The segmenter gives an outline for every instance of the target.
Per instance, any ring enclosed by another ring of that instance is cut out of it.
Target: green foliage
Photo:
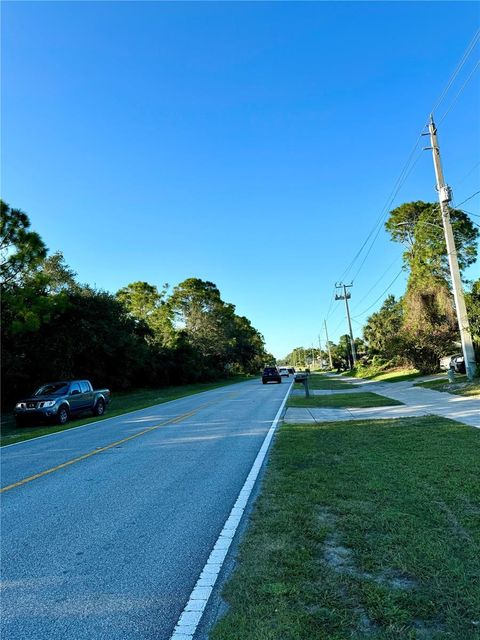
[[[379,358],[387,361],[402,355],[404,346],[401,331],[403,320],[403,307],[401,302],[397,301],[393,295],[387,297],[379,311],[373,314],[368,318],[363,330],[364,337],[368,345],[369,354],[373,356],[379,356]]]
[[[157,287],[146,282],[133,282],[117,292],[116,297],[124,306],[130,316],[138,323],[143,323],[147,327],[149,331],[147,339],[162,346],[173,346],[175,342],[175,338],[173,326],[172,317],[169,306],[165,304],[165,299],[168,287],[166,283],[160,293]]]
[[[1,199],[0,202],[0,283],[4,286],[21,281],[33,271],[45,257],[47,253],[47,249],[38,233],[29,230],[30,222],[27,215],[19,209],[13,209]]]
[[[172,314],[174,323],[186,346],[197,355],[195,369],[200,379],[211,379],[229,372],[256,372],[266,360],[263,336],[251,326],[250,322],[244,317],[236,315],[234,305],[224,302],[221,298],[220,292],[214,283],[196,278],[189,278],[175,287],[167,304]]]
[[[469,319],[470,327],[476,350],[477,358],[477,362],[480,358],[480,278],[472,283],[470,290],[465,295],[465,300]]]
[[[403,204],[392,211],[385,225],[393,240],[404,245],[404,268],[409,274],[406,294],[397,301],[394,296],[388,296],[381,308],[367,319],[363,333],[366,345],[356,342],[359,357],[358,372],[366,375],[399,366],[409,366],[423,373],[438,371],[439,358],[458,350],[459,334],[450,281],[450,275],[440,209],[437,204],[418,201]],[[466,213],[452,208],[450,214],[460,269],[463,270],[475,262],[477,256],[479,232]],[[480,358],[480,280],[476,280],[466,295],[467,309],[477,353]],[[348,369],[349,337],[342,336],[337,345],[330,344],[334,367],[340,369]]]
[[[60,251],[47,257],[47,250],[38,234],[29,230],[30,223],[27,215],[2,203],[1,272],[2,278],[1,345],[4,388],[3,401],[7,405],[20,396],[31,392],[36,385],[49,379],[68,378],[89,378],[95,386],[108,386],[113,389],[156,386],[213,380],[235,373],[256,373],[269,356],[265,353],[263,337],[245,317],[236,315],[234,306],[221,300],[220,292],[213,283],[191,278],[178,285],[169,299],[166,284],[160,292],[157,287],[146,282],[134,282],[121,289],[114,295],[77,283],[75,274],[65,263]]]
[[[436,283],[430,285],[425,283],[422,288],[417,288],[413,283],[409,283],[403,302],[404,308],[404,320],[402,330],[405,358],[423,373],[435,372],[438,368],[439,359],[447,353],[454,351],[456,343],[459,339],[458,327],[451,294],[447,284],[438,279]]]
[[[419,201],[404,204],[390,212],[390,216],[385,225],[393,240],[405,245],[404,261],[410,272],[410,280],[417,286],[421,286],[425,280],[436,279],[449,280],[449,269],[440,209],[438,204],[428,203]],[[477,253],[478,230],[472,223],[467,214],[460,210],[453,209],[449,212],[456,245],[459,264],[461,271],[475,262]]]
[[[286,356],[279,361],[279,365],[289,365],[300,368],[307,368],[320,367],[321,362],[328,363],[328,353],[312,346],[313,347],[299,347],[295,348]]]
[[[459,337],[457,322],[453,304],[447,255],[439,205],[420,201],[404,204],[392,211],[386,225],[392,239],[405,245],[404,262],[409,272],[407,291],[402,301],[401,325],[396,321],[398,340],[393,342],[392,357],[399,354],[423,373],[436,371],[439,358],[454,349]],[[452,209],[450,214],[460,269],[464,269],[476,260],[479,233],[467,215],[463,211]],[[385,326],[375,326],[377,318],[371,317],[366,325],[371,324],[373,318],[374,334],[381,333],[387,341],[389,332]]]
[[[333,367],[339,370],[344,370],[350,368],[350,357],[351,351],[350,336],[346,333],[339,338],[338,344],[331,344],[331,352]]]

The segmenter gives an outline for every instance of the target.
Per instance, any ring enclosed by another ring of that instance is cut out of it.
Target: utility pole
[[[326,320],[325,318],[324,322],[326,338],[326,342],[328,351],[329,359],[330,369],[333,369],[333,365],[330,346],[328,335],[328,333]]]
[[[346,285],[343,283],[336,284],[335,285],[336,289],[337,288],[343,289],[343,294],[338,295],[337,293],[335,296],[335,300],[345,300],[346,313],[348,322],[350,336],[352,357],[353,361],[353,365],[355,368],[357,360],[356,352],[353,334],[350,315],[348,303],[348,299],[352,296],[347,290],[347,289],[352,287],[353,283]]]
[[[323,369],[323,363],[322,352],[321,341],[321,337],[319,333],[318,337],[319,351],[320,369],[324,370]]]
[[[440,150],[437,138],[437,129],[431,114],[429,125],[429,131],[431,146],[426,148],[432,150],[436,181],[436,187],[438,194],[443,226],[445,235],[447,254],[450,271],[457,318],[459,327],[462,347],[467,376],[470,381],[475,377],[476,371],[475,354],[469,325],[459,267],[456,247],[450,217],[449,203],[452,198],[452,193],[450,188],[445,182],[441,165]]]

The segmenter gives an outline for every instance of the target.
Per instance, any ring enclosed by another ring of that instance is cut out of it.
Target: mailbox
[[[308,373],[304,372],[300,372],[295,374],[295,382],[301,383],[304,385],[305,393],[305,397],[309,397],[310,393],[309,395]]]

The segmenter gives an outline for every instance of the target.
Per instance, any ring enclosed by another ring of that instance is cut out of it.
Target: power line
[[[400,190],[415,167],[422,154],[421,151],[413,161],[413,159],[419,143],[422,137],[423,129],[415,143],[407,159],[379,216],[366,238],[342,274],[340,280],[343,280],[353,267],[366,247],[368,246],[366,253],[356,271],[352,281],[354,281],[363,267],[380,233],[382,227],[382,223],[388,214],[389,209],[394,201]],[[454,82],[480,39],[480,30],[479,28],[466,48],[462,56],[430,113],[434,112],[444,100]],[[448,107],[441,120],[442,121],[453,108],[460,96],[478,68],[480,61],[478,61]],[[362,315],[376,304],[380,299],[399,277],[402,271],[400,271],[392,282],[376,301],[365,310]],[[475,193],[461,203],[466,202],[477,194]]]
[[[383,217],[381,222],[384,221],[389,212],[388,210],[392,204],[401,187],[405,182],[415,166],[422,154],[420,153],[415,160],[408,171],[405,175],[403,180],[401,184],[399,184],[397,189],[394,193],[386,209],[387,209]],[[382,226],[379,226],[370,246],[368,250],[356,272],[352,279],[354,282],[366,261],[369,255],[382,228]]]
[[[446,117],[453,108],[459,97],[464,90],[476,71],[480,65],[480,60],[478,60],[477,63],[456,95],[452,101],[450,105],[447,110],[441,118],[438,123],[438,125],[441,124]]]
[[[333,303],[335,300],[335,289],[334,287],[333,292],[331,298],[330,303],[325,319],[328,319],[332,309]]]
[[[461,59],[457,65],[441,94],[430,113],[434,113],[445,97],[450,88],[464,65],[469,56],[475,47],[480,38],[480,29],[478,29],[474,35],[470,43],[467,47]]]
[[[480,190],[478,190],[470,196],[458,204],[455,204],[455,208],[461,207],[460,206],[474,197],[480,193]]]
[[[480,165],[480,161],[478,161],[462,178],[462,179],[456,182],[457,185],[463,183],[467,177],[469,177],[473,171],[479,167]]]
[[[403,272],[403,267],[388,286],[372,304],[360,314],[356,314],[355,318],[358,318],[362,316],[372,308],[383,296],[393,285],[395,282]]]
[[[468,215],[470,216],[479,217],[480,219],[480,214],[478,214],[468,211],[464,209],[459,209]],[[454,207],[457,208],[459,207]]]
[[[399,259],[402,259],[402,256],[397,256],[394,260],[387,268],[377,280],[363,297],[363,301],[364,300],[368,299],[369,294],[376,288],[378,284],[382,281],[393,266],[397,263]],[[354,311],[357,307],[358,309],[358,305],[351,310]]]
[[[343,280],[353,266],[374,233],[376,233],[366,255],[369,254],[381,230],[381,225],[388,214],[389,209],[395,198],[421,156],[421,152],[412,164],[412,159],[422,137],[420,133],[395,183],[391,192],[388,197],[386,202],[381,211],[380,215],[363,243],[348,266],[343,273],[340,280]],[[357,271],[353,279],[356,278],[366,260],[366,256]]]

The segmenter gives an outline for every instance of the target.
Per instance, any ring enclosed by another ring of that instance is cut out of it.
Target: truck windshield
[[[33,396],[59,395],[63,395],[67,393],[69,387],[68,383],[62,382],[57,383],[53,383],[44,385],[39,388],[34,392]]]

